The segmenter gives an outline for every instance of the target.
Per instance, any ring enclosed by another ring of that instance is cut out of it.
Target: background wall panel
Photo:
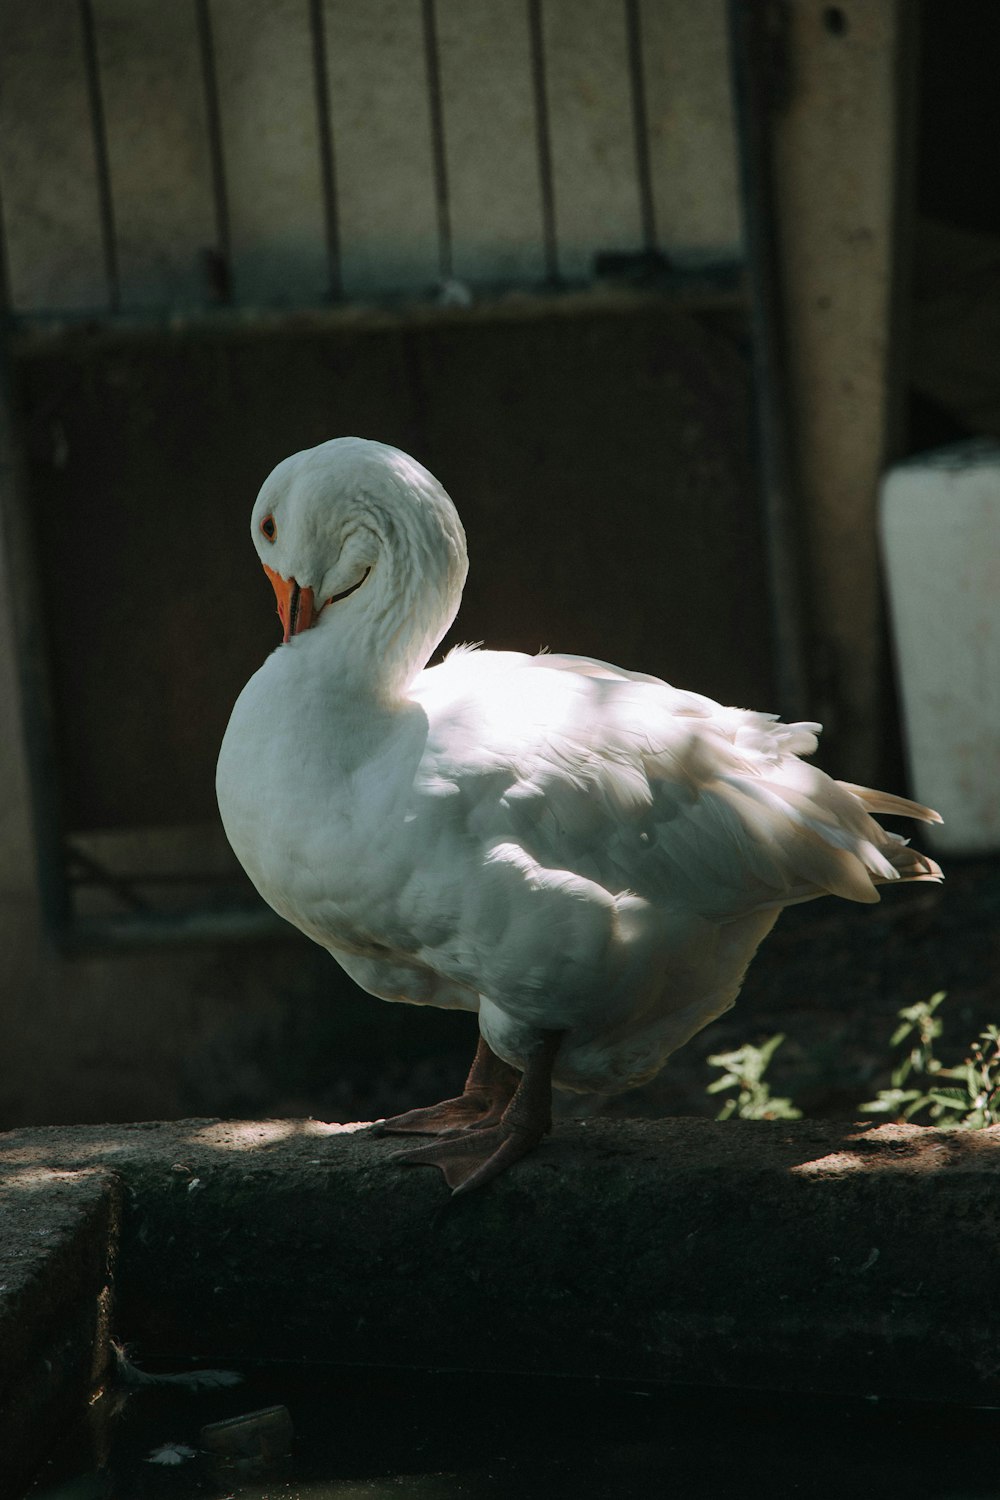
[[[326,0],[325,23],[329,100],[335,164],[343,285],[346,296],[365,296],[384,291],[426,291],[441,274],[423,19],[419,0]]]
[[[96,0],[94,16],[107,137],[121,299],[123,307],[198,305],[206,298],[204,252],[217,247],[204,83],[193,2],[165,6],[158,0]]]
[[[453,273],[458,277],[490,282],[539,281],[545,273],[539,150],[526,0],[438,0],[437,8]]]
[[[240,302],[280,304],[323,299],[328,294],[330,279],[321,188],[321,164],[312,40],[307,0],[214,0],[211,7],[229,213],[235,296]]]
[[[76,0],[45,0],[45,25],[40,24],[38,0],[5,0],[0,9],[0,190],[12,305],[18,312],[45,309],[102,309],[108,307],[109,295],[80,13]]]
[[[591,0],[583,7],[575,0],[543,0],[543,25],[546,82],[550,120],[559,271],[569,278],[589,278],[595,254],[601,251],[642,249],[643,239],[625,12],[623,0]]]
[[[651,185],[658,244],[680,264],[740,257],[742,238],[735,125],[732,108],[726,0],[701,0],[694,6],[687,0],[639,0]]]

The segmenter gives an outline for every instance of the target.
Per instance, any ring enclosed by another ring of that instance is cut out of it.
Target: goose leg
[[[376,1128],[378,1134],[446,1134],[458,1131],[483,1129],[498,1124],[517,1089],[519,1080],[517,1072],[493,1053],[484,1039],[480,1037],[475,1056],[461,1095],[434,1105],[409,1111],[380,1123]]]
[[[539,1048],[529,1059],[518,1085],[497,1123],[473,1128],[400,1154],[398,1159],[408,1164],[436,1166],[441,1170],[454,1195],[471,1191],[489,1181],[532,1150],[551,1129],[551,1075],[562,1032],[545,1032]]]

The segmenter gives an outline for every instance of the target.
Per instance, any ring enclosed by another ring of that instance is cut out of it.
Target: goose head
[[[276,595],[284,645],[299,646],[299,637],[321,638],[328,653],[383,692],[400,692],[423,666],[456,615],[468,567],[464,531],[453,504],[440,484],[423,466],[398,449],[373,441],[345,436],[287,457],[266,478],[252,510],[251,539]]]

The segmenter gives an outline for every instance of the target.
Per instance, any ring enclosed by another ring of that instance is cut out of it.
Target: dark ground
[[[697,1036],[669,1062],[658,1080],[633,1098],[633,1105],[651,1104],[660,1113],[715,1113],[719,1099],[704,1094],[705,1083],[718,1074],[705,1061],[708,1055],[784,1032],[786,1039],[767,1074],[774,1093],[790,1095],[809,1118],[853,1119],[859,1104],[887,1085],[894,1055],[889,1046],[899,1009],[927,999],[939,989],[948,993],[940,1013],[945,1027],[937,1052],[948,1063],[961,1061],[969,1044],[987,1024],[1000,1022],[1000,859],[947,860],[944,885],[923,883],[884,892],[880,905],[866,908],[829,898],[786,910],[754,960],[736,1007]]]
[[[887,1085],[894,1056],[889,1045],[899,1010],[945,989],[944,1032],[936,1052],[948,1064],[964,1058],[968,1045],[987,1024],[1000,1022],[1000,859],[948,859],[943,886],[922,883],[886,891],[879,906],[865,907],[828,897],[785,911],[755,958],[737,1005],[678,1051],[653,1083],[609,1102],[564,1095],[558,1100],[560,1114],[608,1113],[616,1117],[714,1116],[723,1101],[704,1090],[719,1073],[708,1065],[707,1056],[783,1032],[786,1038],[767,1074],[773,1094],[790,1096],[808,1118],[854,1119],[861,1103]],[[330,1049],[341,1060],[330,1082],[313,1097],[282,1100],[273,1113],[309,1113],[333,1121],[374,1118],[449,1095],[460,1087],[475,1043],[470,1018],[383,1005],[359,996],[359,1023],[383,1033],[377,1045],[358,1054],[350,1044]]]

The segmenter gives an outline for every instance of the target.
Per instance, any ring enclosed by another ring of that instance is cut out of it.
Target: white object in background
[[[890,469],[881,485],[880,523],[914,797],[937,809],[946,821],[931,834],[936,851],[966,854],[1000,851],[1000,443],[977,438],[924,454]]]

